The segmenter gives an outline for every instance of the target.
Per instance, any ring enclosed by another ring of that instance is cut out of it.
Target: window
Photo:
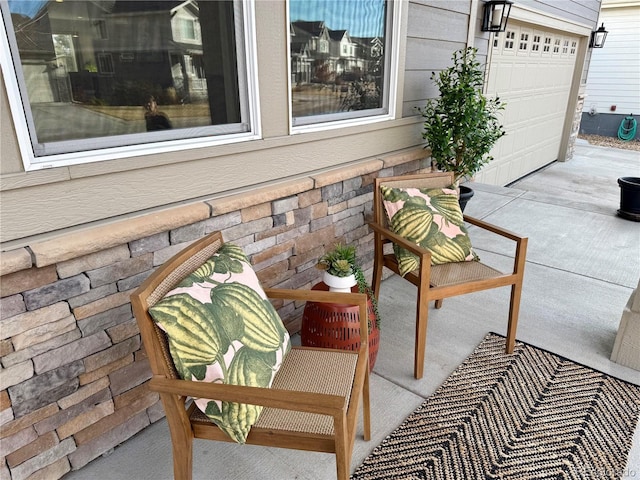
[[[505,34],[505,36],[504,49],[509,50],[513,49],[514,47],[515,31],[511,31],[507,30]]]
[[[181,19],[181,23],[182,37],[183,39],[196,40],[196,34],[195,21],[186,19]]]
[[[56,59],[55,64],[56,68],[63,68],[68,72],[76,72],[78,71],[74,49],[73,39],[73,35],[53,34],[52,37]]]
[[[521,33],[520,37],[519,50],[527,50],[528,47],[529,35],[528,33]]]
[[[103,20],[96,20],[95,22],[94,20],[95,33],[96,37],[100,39],[106,39],[108,38],[108,34],[106,24],[107,23]]]
[[[113,62],[112,57],[110,53],[97,53],[98,72],[102,74],[114,74]]]
[[[291,107],[293,128],[312,125],[321,126],[337,126],[343,123],[331,123],[346,120],[387,118],[391,115],[389,103],[395,77],[390,73],[392,69],[392,42],[394,18],[398,17],[394,10],[398,3],[382,0],[289,0],[290,36],[289,51],[291,74]],[[318,43],[319,49],[313,48]]]
[[[531,50],[534,52],[535,52],[539,51],[540,47],[541,36],[539,35],[534,35],[533,38],[532,46]]]
[[[186,0],[181,2],[124,0],[105,1],[79,0],[58,2],[39,0],[0,0],[1,15],[0,34],[9,40],[0,42],[2,70],[16,75],[4,75],[12,106],[26,168],[31,169],[158,152],[256,138],[256,122],[248,113],[256,111],[255,79],[248,78],[247,70],[253,71],[252,37],[243,28],[253,19],[251,2],[240,0]]]
[[[188,12],[184,11],[180,16],[175,16],[172,20],[172,24],[173,38],[183,42],[194,43],[201,43],[202,39],[200,35],[200,25],[197,16],[193,14],[188,16]]]

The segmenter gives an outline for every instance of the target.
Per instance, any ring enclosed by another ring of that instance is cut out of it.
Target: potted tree
[[[476,59],[477,49],[470,47],[455,51],[452,57],[453,65],[437,73],[433,71],[430,78],[440,90],[439,98],[429,100],[425,107],[417,108],[424,120],[422,137],[426,140],[425,148],[430,148],[433,162],[439,170],[453,172],[455,186],[459,188],[461,179],[470,179],[486,164],[494,158],[489,153],[495,142],[505,134],[497,113],[506,106],[499,98],[488,98],[482,94],[483,78],[483,69]],[[461,197],[469,190],[468,199],[473,195],[473,191],[465,185],[461,190]],[[462,199],[461,208],[467,202]]]

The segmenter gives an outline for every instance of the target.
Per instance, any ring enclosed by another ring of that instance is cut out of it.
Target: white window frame
[[[287,63],[289,83],[288,87],[289,117],[289,130],[291,135],[331,130],[382,122],[396,118],[396,104],[398,84],[398,68],[401,21],[401,0],[387,0],[387,11],[391,13],[391,19],[387,16],[386,21],[387,35],[390,31],[391,40],[390,57],[385,59],[385,82],[389,87],[382,92],[383,98],[383,105],[387,105],[387,111],[383,113],[373,113],[368,116],[363,116],[361,112],[344,112],[326,115],[327,121],[294,125],[294,121],[291,108],[292,102],[291,41],[290,29],[288,29],[287,42]],[[291,24],[289,0],[286,1],[287,25]],[[385,106],[375,110],[384,110]],[[350,114],[355,118],[349,118]],[[332,116],[337,118],[331,120]]]
[[[96,149],[67,153],[52,153],[36,157],[28,129],[34,128],[31,118],[29,99],[22,97],[20,82],[9,43],[8,33],[5,26],[5,14],[9,13],[8,4],[5,0],[0,0],[0,66],[4,80],[21,156],[25,171],[30,171],[132,157],[174,152],[180,150],[201,148],[262,139],[262,134],[260,122],[255,11],[255,0],[241,0],[241,10],[236,6],[236,32],[238,26],[242,27],[242,39],[237,40],[237,55],[239,67],[238,84],[240,91],[241,110],[246,111],[248,131],[239,133],[225,132],[225,125],[218,126],[221,132],[212,137],[210,127],[189,130],[201,136],[163,141],[161,132],[146,132],[142,134],[123,135],[112,137],[91,139]],[[125,139],[133,137],[148,139],[146,143],[122,146],[113,145],[118,138],[123,144]],[[16,62],[20,64],[20,59],[16,56]]]

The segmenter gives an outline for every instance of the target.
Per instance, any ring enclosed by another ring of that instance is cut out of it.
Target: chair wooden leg
[[[416,322],[415,343],[414,372],[414,377],[418,379],[422,378],[424,369],[424,364],[426,344],[426,338],[428,319],[428,302],[421,299],[422,295],[419,295],[417,302]]]
[[[442,307],[443,303],[443,299],[439,299],[435,301],[435,307],[436,309],[440,309]]]
[[[363,429],[364,427],[363,437],[365,441],[369,441],[371,437],[370,403],[369,378],[368,368],[365,377],[363,387]]]
[[[381,241],[377,235],[375,243],[376,245],[374,255],[374,262],[372,284],[372,288],[376,299],[379,299],[379,293],[381,282],[384,261],[383,256],[384,255],[382,245],[378,246]]]
[[[191,437],[189,440],[181,445],[173,445],[173,453],[174,475],[174,480],[191,480],[193,467],[192,463],[193,459],[193,440]]]
[[[521,295],[521,284],[513,284],[511,288],[511,293],[508,322],[505,349],[506,353],[510,354],[514,351],[518,320]]]
[[[516,333],[518,321],[519,311],[526,259],[526,255],[528,239],[523,237],[519,242],[516,250],[515,265],[514,273],[517,277],[515,283],[511,286],[511,291],[507,334],[505,350],[509,354],[513,353],[515,345]]]
[[[337,480],[348,480],[350,475],[350,455],[348,449],[346,419],[344,416],[339,419],[334,417],[335,443],[336,466],[337,470]]]
[[[192,480],[193,458],[193,433],[189,422],[184,415],[174,413],[180,410],[184,411],[184,404],[174,395],[160,393],[167,416],[166,416],[170,432],[172,445],[174,480]]]

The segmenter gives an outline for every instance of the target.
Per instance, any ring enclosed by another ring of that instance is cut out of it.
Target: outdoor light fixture
[[[589,45],[590,48],[602,48],[604,45],[606,37],[608,33],[605,29],[603,22],[602,25],[596,30],[591,32],[590,44]]]
[[[511,6],[514,2],[507,0],[489,0],[484,3],[484,12],[481,30],[483,31],[496,32],[501,32],[505,31],[510,13]]]

